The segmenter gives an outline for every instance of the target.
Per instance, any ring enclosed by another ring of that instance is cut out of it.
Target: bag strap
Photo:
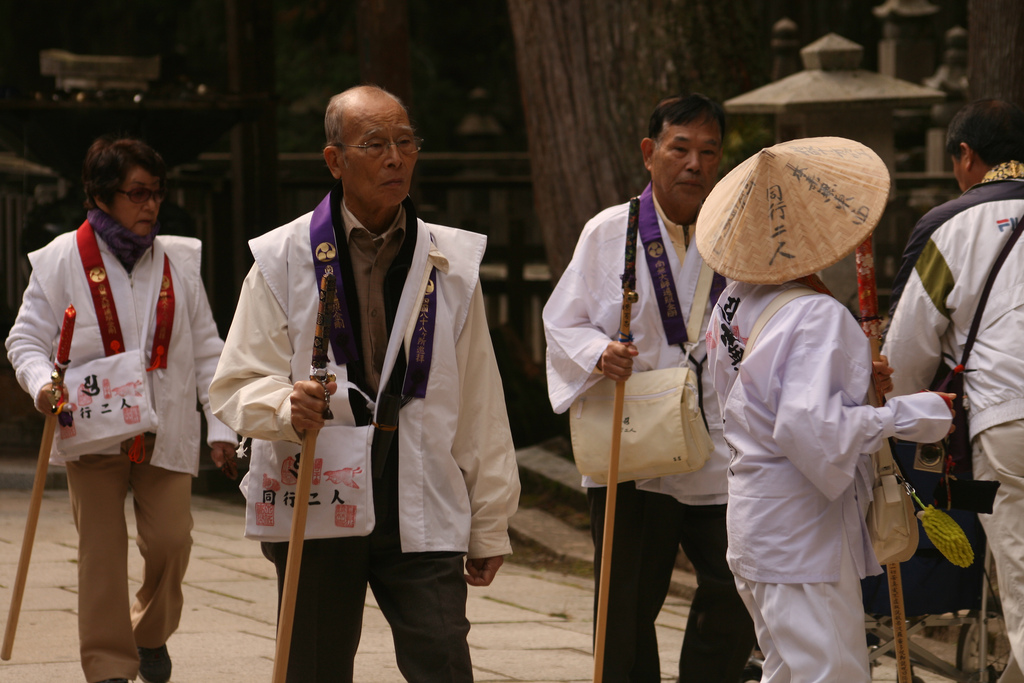
[[[982,316],[995,279],[998,273],[1013,247],[1024,229],[1024,215],[1018,221],[1016,226],[994,262],[981,294],[973,320],[967,337],[959,366],[961,372],[965,367],[979,330]]]
[[[703,358],[700,362],[692,356],[691,352],[696,346],[700,339],[700,330],[709,298],[714,287],[716,273],[702,260],[698,280],[692,301],[687,326],[687,337],[689,341],[677,344],[683,351],[688,362],[692,362],[692,366],[697,377],[698,403],[706,430],[708,427],[707,419],[704,411],[702,374],[703,368]]]
[[[690,342],[697,342],[700,338],[700,328],[703,321],[712,286],[714,271],[702,260],[697,284],[691,305],[687,326],[687,337]]]
[[[901,465],[895,459],[893,455],[893,444],[891,438],[884,438],[878,450],[871,454],[875,481],[886,474],[893,474],[901,476],[905,481],[909,481]],[[873,407],[880,407],[878,396],[875,383],[874,373],[872,371],[868,393],[868,403]]]
[[[786,290],[777,295],[762,311],[755,322],[745,346],[742,358],[745,359],[753,347],[755,341],[766,324],[781,308],[794,299],[819,293],[809,287],[797,286]]]

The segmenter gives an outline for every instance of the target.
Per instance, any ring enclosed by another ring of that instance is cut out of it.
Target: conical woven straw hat
[[[776,284],[811,274],[839,261],[866,239],[877,224],[886,205],[891,180],[885,164],[871,149],[856,141],[835,137],[797,139],[763,149],[742,163],[717,184],[704,203],[698,217],[696,235],[698,251],[712,269],[732,279],[758,284]]]

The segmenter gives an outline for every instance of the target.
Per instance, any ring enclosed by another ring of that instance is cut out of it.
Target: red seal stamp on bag
[[[274,506],[272,503],[264,503],[255,503],[256,519],[257,526],[274,526],[275,521]]]
[[[339,527],[350,528],[355,526],[357,506],[348,504],[336,505],[335,516],[335,526]]]

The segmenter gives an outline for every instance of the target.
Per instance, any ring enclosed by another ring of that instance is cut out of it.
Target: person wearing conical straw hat
[[[827,292],[816,273],[847,255],[869,236],[884,209],[889,189],[889,174],[879,157],[860,143],[840,138],[813,138],[785,142],[757,152],[724,178],[707,199],[698,219],[696,241],[701,255],[713,269],[734,280],[723,292],[712,314],[706,341],[711,379],[719,400],[732,459],[729,471],[728,558],[740,594],[754,619],[759,645],[765,657],[762,681],[866,683],[870,678],[864,628],[860,578],[880,572],[864,520],[871,489],[870,455],[890,436],[915,441],[938,440],[950,430],[951,410],[942,394],[922,393],[897,399],[878,409],[867,404],[873,369],[869,342],[853,315]],[[784,291],[803,287],[810,290],[782,305],[750,340],[761,313]]]
[[[635,276],[639,301],[631,307],[631,343],[617,342],[622,306],[622,269],[627,230],[628,203],[611,207],[594,216],[584,227],[572,259],[544,308],[549,398],[556,413],[564,412],[602,378],[623,383],[631,374],[690,366],[698,373],[705,367],[704,337],[711,305],[725,283],[698,296],[698,281],[713,274],[703,266],[691,233],[698,211],[718,177],[726,117],[719,104],[697,93],[664,99],[653,109],[647,135],[639,145],[652,181],[639,197]],[[704,370],[702,411],[714,448],[705,464],[695,471],[621,484],[615,490],[614,539],[607,601],[607,643],[601,664],[605,681],[658,682],[661,677],[655,621],[665,599],[680,546],[694,566],[698,579],[679,658],[679,681],[699,683],[736,683],[754,646],[753,627],[725,560],[728,450],[722,438],[720,417]],[[591,508],[591,530],[595,545],[595,584],[600,575],[607,490],[586,477],[584,481]],[[686,332],[695,299],[700,316],[699,331]]]

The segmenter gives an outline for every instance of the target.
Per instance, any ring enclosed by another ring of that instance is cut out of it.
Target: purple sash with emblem
[[[345,296],[343,282],[340,276],[340,264],[331,215],[330,194],[313,211],[310,226],[310,240],[317,283],[330,268],[336,275],[337,296],[330,338],[336,361],[340,366],[358,359],[358,351]],[[405,396],[424,398],[429,377],[435,326],[437,301],[436,285],[437,269],[432,268],[421,304],[417,312],[418,320],[411,343],[403,392]]]
[[[404,396],[424,398],[427,386],[432,356],[432,348],[436,319],[437,297],[436,286],[437,268],[433,267],[429,276],[422,301],[417,313],[417,323],[410,345],[408,363],[403,393]]]
[[[682,344],[688,341],[684,312],[680,308],[676,287],[659,225],[653,197],[652,187],[649,183],[640,197],[639,222],[639,234],[655,291],[667,342],[671,344]],[[724,278],[716,272],[711,283],[710,301],[716,301],[726,285]]]
[[[335,274],[336,288],[336,302],[330,335],[331,345],[338,365],[344,365],[359,358],[358,350],[347,305],[331,213],[331,196],[329,193],[313,211],[309,231],[317,288],[328,268]]]

